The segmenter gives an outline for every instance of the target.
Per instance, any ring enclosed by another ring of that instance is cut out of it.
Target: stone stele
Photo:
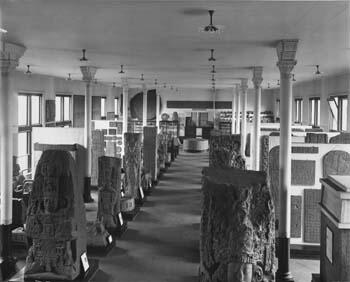
[[[48,150],[43,152],[36,169],[33,187],[30,197],[27,212],[27,235],[32,242],[28,252],[26,262],[24,278],[29,279],[51,280],[55,279],[62,280],[74,280],[81,273],[81,264],[80,260],[81,256],[86,250],[86,228],[85,211],[82,194],[77,185],[76,169],[76,165],[73,159],[69,153],[65,151],[53,150]]]
[[[335,150],[327,153],[323,158],[323,177],[327,177],[329,175],[350,175],[350,155],[348,152],[339,150]]]
[[[138,190],[141,184],[141,133],[125,133],[124,137],[125,143],[124,158],[125,182],[126,180],[125,191],[125,196],[130,197],[136,199],[138,198]]]
[[[203,168],[203,194],[200,239],[200,263],[199,282],[230,282],[274,281],[275,241],[275,227],[274,210],[272,196],[268,186],[265,172],[247,171],[230,168],[223,169],[215,168]]]
[[[153,181],[157,180],[157,149],[158,151],[157,144],[157,127],[145,127],[143,128],[144,138],[143,160],[143,161],[145,172],[146,173],[150,173]]]

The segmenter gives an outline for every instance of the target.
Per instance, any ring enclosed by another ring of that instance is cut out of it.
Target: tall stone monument
[[[32,242],[27,256],[25,270],[25,278],[47,280],[51,279],[74,280],[81,273],[81,256],[86,250],[86,227],[85,212],[82,194],[77,184],[76,165],[73,159],[67,151],[52,150],[43,151],[36,170],[32,192],[30,196],[26,222],[27,230],[27,235]]]
[[[145,173],[150,173],[152,178],[152,181],[157,181],[157,152],[158,148],[157,137],[157,127],[144,127],[143,131],[144,135],[143,163],[144,165]]]
[[[222,281],[220,282],[274,281],[275,237],[274,206],[271,193],[267,184],[266,174],[263,172],[251,171],[229,168],[222,169],[216,168],[203,168],[203,197],[200,240],[200,266],[199,281],[203,282]]]

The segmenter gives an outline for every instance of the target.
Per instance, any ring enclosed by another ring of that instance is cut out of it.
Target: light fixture
[[[141,74],[141,76],[140,80],[143,81],[144,81],[144,74]]]
[[[215,66],[216,65],[212,65],[212,68],[211,73],[216,73]]]
[[[73,80],[71,78],[71,73],[68,73],[68,75],[67,80],[69,81]]]
[[[116,88],[116,83],[114,81],[112,87],[115,88]]]
[[[211,61],[215,61],[217,60],[213,57],[214,49],[210,49],[211,53],[211,55],[209,59],[207,60]]]
[[[270,83],[268,83],[268,87],[266,88],[270,89]]]
[[[316,65],[316,70],[315,74],[318,75],[322,74],[321,73],[319,69],[319,65]]]
[[[88,59],[86,57],[86,49],[82,49],[83,56],[82,57],[81,59],[80,57],[80,61],[88,61]]]
[[[218,33],[222,31],[223,27],[224,26],[217,26],[213,25],[213,18],[214,10],[209,10],[210,21],[209,25],[205,26],[201,28],[200,27],[200,31],[210,33]]]
[[[296,81],[295,76],[295,74],[292,74],[292,81],[295,82]]]
[[[125,73],[123,69],[123,65],[121,65],[121,69],[119,73],[120,74],[124,74]]]
[[[30,71],[30,65],[27,65],[27,72],[26,70],[25,74],[30,75],[33,73]]]
[[[277,83],[278,87],[280,84],[280,80],[278,80]]]

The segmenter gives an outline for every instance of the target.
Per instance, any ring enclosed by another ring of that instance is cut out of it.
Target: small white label
[[[142,187],[139,187],[140,195],[141,195],[141,199],[145,198],[144,197],[144,195]]]
[[[333,233],[327,226],[326,228],[326,256],[331,263],[333,263]]]
[[[120,225],[123,226],[123,218],[121,213],[118,214]]]
[[[88,259],[85,251],[81,256],[81,261],[83,266],[84,272],[88,272],[87,271],[89,268],[89,264]]]
[[[111,235],[110,234],[107,238],[108,243],[111,244],[113,241],[113,239]]]
[[[124,195],[125,195],[123,191],[121,191],[121,196],[124,197]]]

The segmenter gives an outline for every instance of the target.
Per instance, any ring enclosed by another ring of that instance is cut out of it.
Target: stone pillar
[[[248,83],[248,79],[244,78],[245,79],[241,79],[241,88],[242,112],[242,116],[241,135],[241,154],[244,158],[245,156],[245,152],[247,136],[247,95]]]
[[[91,186],[91,173],[92,161],[91,132],[91,128],[92,106],[92,100],[91,95],[92,97],[93,88],[92,84],[97,70],[97,68],[93,66],[81,66],[80,68],[83,78],[84,83],[85,81],[85,107],[84,130],[84,145],[87,151],[86,169],[85,173],[84,190],[84,202],[92,202],[93,200],[90,194]]]
[[[235,89],[233,89],[232,94],[232,109],[231,126],[231,134],[235,134],[236,133],[235,129],[236,131],[235,120],[235,97],[236,99]]]
[[[241,103],[241,98],[239,92],[238,90],[237,92],[237,86],[236,88],[236,134],[240,134],[241,130],[240,129],[240,119]]]
[[[143,96],[143,127],[147,126],[147,88],[145,83],[144,82],[142,86]]]
[[[254,85],[255,93],[254,116],[254,122],[252,138],[251,137],[252,143],[252,153],[253,151],[252,158],[252,170],[259,170],[260,164],[259,166],[260,154],[260,132],[261,122],[260,118],[261,106],[261,85],[263,78],[262,79],[262,74],[263,68],[261,67],[254,67],[253,70],[253,78],[252,80]]]
[[[291,175],[291,136],[292,114],[292,92],[291,73],[296,63],[295,57],[297,48],[298,40],[282,40],[277,44],[278,65],[280,72],[280,135],[279,176],[279,191],[280,211],[278,237],[278,269],[276,275],[276,281],[294,281],[289,269],[290,251],[290,218],[291,202],[290,197]]]
[[[159,133],[160,130],[160,89],[158,88],[156,88],[156,126],[158,130]]]
[[[123,137],[125,133],[128,132],[128,114],[129,106],[128,87],[128,82],[126,78],[123,78],[122,81],[123,100],[123,107],[122,105],[123,112],[123,116],[122,121],[123,119],[123,126],[122,131]]]
[[[12,196],[13,144],[13,127],[12,112],[13,110],[10,86],[10,82],[11,74],[19,64],[19,60],[23,55],[26,49],[24,46],[5,42],[1,42],[1,51],[0,55],[1,69],[1,76],[0,85],[1,89],[0,98],[0,203],[0,246],[0,280],[4,279],[15,272],[15,260],[12,256],[11,251],[11,234],[12,212]]]

